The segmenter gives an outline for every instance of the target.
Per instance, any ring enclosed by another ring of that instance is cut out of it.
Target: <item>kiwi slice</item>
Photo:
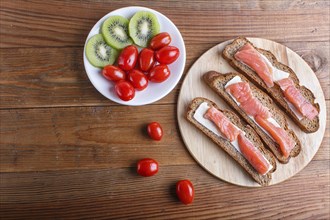
[[[110,65],[114,63],[118,55],[118,51],[107,44],[104,39],[102,35],[103,34],[96,34],[89,39],[86,46],[86,55],[89,61],[93,66],[98,67],[104,67],[104,66],[109,64]]]
[[[122,49],[127,46],[133,44],[133,42],[128,33],[128,28],[129,20],[124,17],[120,16],[112,16],[105,20],[104,22],[101,29],[102,35],[103,35],[106,42],[113,47],[117,49]]]
[[[153,36],[154,36],[160,32],[160,26],[156,16],[152,13],[147,11],[140,11],[136,13],[135,13],[133,17],[131,19],[129,23],[129,33],[131,37],[135,43],[136,44],[142,47],[147,47],[149,42]]]

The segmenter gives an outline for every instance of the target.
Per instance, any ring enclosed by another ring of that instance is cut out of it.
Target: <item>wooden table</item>
[[[187,61],[184,75],[201,54],[216,44],[240,35],[270,39],[290,47],[305,59],[315,72],[322,85],[329,110],[330,103],[329,54],[329,16],[330,4],[328,0],[310,1],[299,0],[257,1],[182,1],[47,1],[40,0],[28,1],[2,0],[0,12],[0,78],[1,150],[0,154],[1,176],[0,192],[1,196],[1,219],[42,219],[51,218],[60,219],[91,218],[118,219],[197,219],[210,218],[277,219],[281,218],[296,219],[306,218],[315,219],[330,219],[330,188],[329,115],[327,121],[327,130],[320,149],[310,164],[294,177],[280,184],[264,188],[244,188],[228,184],[208,174],[191,157],[181,139],[176,118],[176,104],[182,80],[170,94],[154,104],[138,107],[127,107],[111,102],[98,93],[88,79],[83,66],[82,58],[84,41],[93,24],[109,11],[131,5],[139,5],[152,8],[166,15],[177,25],[186,43]],[[187,206],[180,204],[175,195],[175,182],[186,177],[194,183],[196,192],[194,204]],[[139,177],[135,171],[135,161],[145,157],[152,157],[160,162],[160,171],[156,176],[148,178]],[[156,120],[163,125],[166,134],[161,142],[152,141],[146,136],[145,127],[147,123]]]

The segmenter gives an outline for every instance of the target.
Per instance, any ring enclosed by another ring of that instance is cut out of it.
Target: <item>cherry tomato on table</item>
[[[150,137],[155,140],[159,141],[161,140],[163,135],[163,131],[161,126],[160,124],[156,122],[151,122],[153,123],[148,124],[147,129],[147,131]]]
[[[135,94],[135,90],[131,83],[130,83],[126,81],[122,80],[123,81],[118,81],[115,85],[115,90],[118,96],[118,97],[124,101],[128,101],[134,98]]]
[[[187,205],[188,204],[192,203],[194,199],[194,188],[192,183],[188,180],[181,180],[177,182],[176,187],[176,193],[178,197],[181,202]]]
[[[179,57],[180,53],[178,48],[174,46],[166,46],[155,52],[155,57],[158,62],[162,64],[170,64],[172,63]]]
[[[102,71],[102,75],[107,79],[113,81],[125,80],[126,78],[126,73],[118,67],[112,65],[108,65],[104,67]]]
[[[153,50],[157,50],[165,46],[169,45],[171,41],[171,37],[170,36],[167,32],[162,32],[164,33],[160,33],[153,37],[150,42],[150,46]]]
[[[123,70],[127,71],[132,69],[135,67],[138,57],[138,50],[136,46],[132,45],[125,47],[121,52],[118,58],[118,66]]]
[[[147,177],[155,175],[158,171],[158,162],[156,160],[149,158],[145,158],[138,161],[137,166],[137,173],[142,176]]]
[[[145,89],[148,85],[148,81],[147,76],[140,71],[135,69],[131,70],[130,70],[128,74],[128,79],[131,83],[133,86],[135,88],[140,91]]]
[[[147,71],[153,66],[155,62],[154,55],[154,51],[150,49],[146,48],[142,49],[139,55],[139,66],[142,71]]]
[[[152,68],[149,73],[149,80],[153,82],[159,83],[165,81],[170,75],[170,71],[167,65],[157,65]]]

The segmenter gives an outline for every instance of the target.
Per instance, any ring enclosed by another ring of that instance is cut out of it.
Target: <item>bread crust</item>
[[[320,111],[319,103],[315,103],[315,96],[310,90],[303,86],[299,85],[299,80],[295,72],[289,67],[279,62],[273,54],[269,51],[259,48],[255,47],[250,41],[243,37],[237,37],[231,44],[227,45],[223,51],[222,56],[237,70],[243,74],[251,81],[266,92],[276,103],[282,110],[286,112],[300,128],[302,130],[307,133],[312,133],[318,130],[319,126],[319,118],[318,116],[311,120],[305,117],[300,120],[296,115],[291,109],[288,104],[284,98],[282,91],[277,84],[270,88],[268,87],[255,71],[243,63],[237,60],[234,56],[239,49],[247,43],[250,43],[255,49],[266,57],[271,62],[273,66],[281,70],[290,73],[289,77],[293,80],[296,88],[300,90],[301,94],[319,111]]]
[[[280,163],[287,163],[291,157],[296,157],[300,153],[301,149],[301,145],[300,141],[296,135],[288,126],[285,114],[274,104],[272,99],[264,92],[258,88],[253,84],[245,77],[239,73],[232,73],[222,74],[214,71],[210,71],[203,75],[203,78],[208,85],[230,106],[234,109],[234,111],[244,119],[256,132],[261,138],[265,144],[276,157]],[[242,81],[248,82],[254,97],[258,99],[262,104],[268,108],[271,113],[273,117],[277,122],[288,134],[295,142],[296,144],[290,154],[290,157],[286,158],[282,155],[278,144],[267,134],[243,111],[241,109],[225,90],[225,84],[236,76],[241,77]]]
[[[265,186],[269,184],[272,178],[272,174],[270,174],[276,170],[276,162],[274,157],[264,146],[262,142],[256,132],[252,128],[252,127],[241,121],[237,115],[233,112],[229,110],[221,110],[216,104],[209,100],[201,97],[196,97],[198,98],[193,99],[188,107],[186,116],[187,120],[193,124],[229,155],[240,165],[249,173],[252,178],[261,185]],[[240,152],[238,152],[234,146],[230,142],[223,138],[218,136],[198,122],[193,116],[196,110],[202,102],[207,102],[211,106],[213,106],[223,113],[229,120],[243,131],[245,132],[246,136],[263,154],[272,165],[274,167],[266,175],[262,175],[257,172],[243,156]]]

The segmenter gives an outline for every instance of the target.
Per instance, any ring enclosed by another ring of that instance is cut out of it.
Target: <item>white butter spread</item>
[[[207,102],[203,102],[203,103],[199,105],[199,106],[196,110],[193,116],[196,121],[197,121],[209,130],[215,134],[220,137],[225,138],[219,131],[215,124],[211,121],[205,118],[204,117],[205,114],[210,107]],[[231,142],[230,142],[235,148],[237,151],[241,153],[241,151],[240,151],[237,139]],[[274,167],[270,164],[269,170],[267,170],[266,174]],[[269,162],[263,154],[262,155],[267,162],[269,163]],[[242,130],[238,128],[239,127],[236,127],[240,130]],[[243,131],[244,135],[246,134]]]
[[[304,117],[300,112],[299,113],[295,106],[291,103],[285,98],[284,99],[287,103],[289,107],[294,113],[297,117],[299,121],[300,120]]]
[[[234,77],[226,83],[225,88],[225,89],[229,86],[236,83],[241,82],[242,82],[241,78],[238,76],[236,76]],[[239,107],[240,104],[231,93],[228,93],[233,100],[234,100]]]
[[[261,56],[265,61],[268,65],[269,66],[272,68],[272,78],[274,82],[284,79],[289,77],[290,74],[289,73],[278,69],[272,65],[272,64],[263,54],[259,53]]]

